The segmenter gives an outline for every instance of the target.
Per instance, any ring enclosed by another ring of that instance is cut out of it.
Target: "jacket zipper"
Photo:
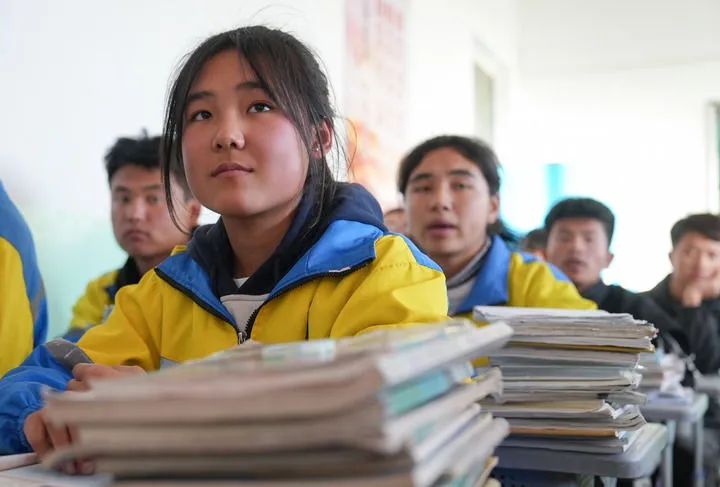
[[[170,285],[184,294],[206,311],[227,323],[234,328],[235,331],[238,338],[238,343],[243,343],[247,338],[247,334],[239,329],[239,327],[205,302],[200,299],[186,288],[182,286],[164,272],[158,268],[155,268],[155,272]]]
[[[259,306],[251,315],[245,323],[245,327],[243,332],[238,332],[240,338],[240,333],[245,337],[238,343],[243,343],[251,334],[252,328],[257,317],[262,308],[268,303],[276,298],[305,284],[313,280],[328,277],[343,277],[364,267],[370,264],[373,259],[369,259],[365,261],[341,271],[331,272],[326,272],[309,276],[296,282],[273,295]],[[309,330],[306,324],[306,339],[309,339]]]

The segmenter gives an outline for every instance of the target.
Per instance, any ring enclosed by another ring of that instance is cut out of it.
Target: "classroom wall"
[[[708,120],[708,103],[720,100],[720,3],[709,0],[678,2],[670,0],[611,0],[592,3],[592,8],[571,0],[525,0],[518,3],[519,85],[513,100],[512,138],[518,142],[507,154],[515,170],[525,172],[526,178],[517,178],[515,195],[527,194],[530,201],[544,196],[532,181],[543,181],[547,164],[562,164],[565,170],[564,193],[593,196],[607,203],[616,213],[615,261],[606,275],[607,280],[618,282],[634,290],[644,290],[656,284],[670,269],[667,254],[670,248],[669,230],[673,222],[691,212],[718,210],[717,163],[712,153],[713,135]],[[523,206],[517,200],[510,213],[525,228],[541,223],[547,205]]]
[[[0,178],[25,215],[33,231],[48,294],[52,337],[62,332],[69,320],[71,307],[89,279],[119,266],[125,257],[113,240],[109,218],[109,195],[101,156],[119,135],[138,135],[142,126],[156,134],[161,128],[163,104],[170,76],[183,54],[209,34],[244,23],[264,23],[291,30],[317,50],[327,69],[342,114],[345,41],[344,0],[261,1],[257,0],[131,0],[98,2],[91,0],[2,0],[0,4],[0,93],[5,93],[0,129],[5,135],[0,143]],[[475,124],[471,107],[475,88],[466,78],[479,58],[503,76],[516,57],[514,0],[454,0],[441,5],[432,0],[407,0],[408,49],[407,54],[408,125],[404,131],[407,146],[438,132],[472,133]],[[502,99],[508,98],[501,87]]]

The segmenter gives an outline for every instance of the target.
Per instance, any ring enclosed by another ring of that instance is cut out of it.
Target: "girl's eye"
[[[266,112],[271,110],[271,106],[269,104],[265,103],[255,103],[250,106],[250,107],[248,111],[251,113],[257,113]]]
[[[191,114],[190,118],[189,116],[190,121],[195,121],[206,120],[210,118],[211,118],[211,114],[209,111],[205,110],[200,110]]]

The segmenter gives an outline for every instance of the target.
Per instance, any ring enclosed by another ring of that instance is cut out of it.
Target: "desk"
[[[616,478],[638,478],[650,476],[660,463],[663,450],[667,444],[667,429],[664,425],[650,423],[642,427],[636,440],[627,451],[619,454],[597,454],[567,451],[558,451],[530,448],[500,447],[496,449],[500,468],[539,472],[556,472],[576,475],[605,477],[604,481],[606,485],[613,486]]]
[[[47,470],[37,464],[4,471],[0,471],[0,486],[27,487],[105,487],[111,484],[113,478],[108,475],[76,476],[72,476],[53,471]]]
[[[663,486],[672,487],[673,471],[673,446],[678,422],[686,422],[692,424],[694,429],[694,463],[693,482],[696,487],[702,487],[704,483],[703,458],[703,418],[709,404],[709,399],[706,394],[694,393],[692,402],[688,404],[674,404],[649,402],[641,407],[642,414],[649,421],[664,422],[668,430],[668,445],[663,456],[662,467]]]
[[[698,392],[707,394],[716,397],[720,397],[720,375],[716,374],[701,375],[697,374],[694,378],[694,389]]]

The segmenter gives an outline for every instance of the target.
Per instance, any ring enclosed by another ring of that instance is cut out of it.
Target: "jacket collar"
[[[382,215],[379,205],[365,189],[355,184],[340,184],[327,216],[318,226],[318,232],[298,241],[290,238],[293,228],[302,228],[311,213],[300,208],[285,238],[271,258],[263,265],[272,268],[275,272],[266,274],[271,278],[266,283],[270,298],[300,283],[319,276],[347,272],[375,259],[375,241],[387,232],[382,222]],[[222,221],[203,227],[195,232],[186,252],[176,253],[158,266],[156,272],[172,285],[186,293],[199,304],[215,314],[234,324],[234,319],[220,301],[220,296],[239,292],[232,279],[232,252]],[[420,263],[438,270],[437,265],[418,251],[414,245],[407,241]],[[282,252],[287,250],[296,256],[294,261],[282,260]],[[304,200],[300,206],[314,208]],[[287,268],[282,270],[284,261]]]
[[[493,235],[490,247],[483,260],[470,292],[461,305],[454,313],[458,314],[471,312],[474,306],[481,305],[499,305],[506,304],[509,298],[508,285],[508,276],[511,257],[511,252],[503,240],[497,235]]]
[[[141,277],[136,263],[132,257],[128,256],[128,257],[123,267],[118,270],[115,280],[112,284],[106,287],[105,289],[108,294],[111,303],[114,303],[115,297],[119,289],[127,285],[136,284],[140,281]]]

